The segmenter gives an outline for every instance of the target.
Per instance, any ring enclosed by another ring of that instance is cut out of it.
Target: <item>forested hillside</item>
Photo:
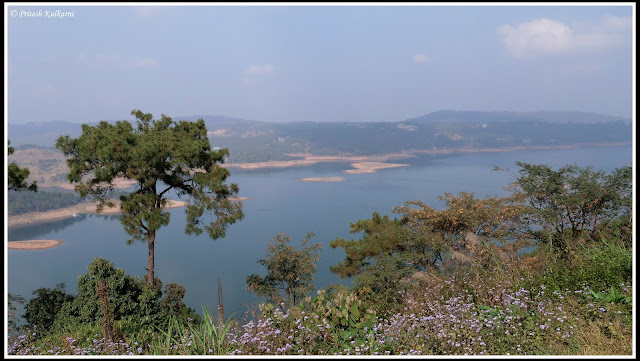
[[[39,190],[38,192],[20,191],[13,191],[8,193],[8,215],[17,215],[32,212],[42,212],[54,209],[69,207],[84,201],[75,192],[56,192]]]
[[[632,127],[630,119],[583,112],[469,112],[439,111],[417,118],[396,122],[370,122],[324,123],[310,122],[271,123],[209,115],[174,117],[185,120],[204,118],[212,146],[230,149],[229,162],[255,162],[300,159],[302,153],[318,155],[368,155],[410,151],[416,149],[436,149],[563,145],[583,143],[631,142]],[[59,135],[77,136],[81,130],[80,124],[64,122],[43,123],[9,124],[8,129],[9,138],[18,151],[21,145],[33,144],[43,147],[52,147]]]

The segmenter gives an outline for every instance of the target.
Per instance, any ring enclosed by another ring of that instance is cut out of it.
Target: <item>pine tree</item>
[[[165,210],[170,190],[180,197],[189,197],[185,209],[187,220],[185,230],[187,234],[201,234],[204,228],[212,239],[224,237],[227,226],[243,218],[242,204],[233,198],[239,191],[236,184],[225,184],[230,172],[220,165],[228,154],[228,149],[212,150],[208,138],[204,120],[175,122],[169,117],[164,115],[158,120],[152,120],[152,115],[133,109],[132,114],[137,118],[137,128],[127,121],[117,121],[114,125],[102,120],[97,126],[83,124],[81,137],[73,139],[68,136],[60,136],[55,145],[68,157],[67,162],[69,169],[68,180],[75,185],[76,192],[83,198],[88,197],[98,201],[97,211],[101,212],[104,206],[112,207],[116,204],[109,194],[114,188],[114,181],[119,178],[135,181],[134,190],[120,197],[122,215],[120,219],[126,231],[132,238],[128,240],[129,245],[137,240],[146,241],[148,246],[147,284],[154,285],[154,251],[158,229],[170,223],[170,214]],[[212,215],[212,221],[204,224],[201,220],[205,212]]]

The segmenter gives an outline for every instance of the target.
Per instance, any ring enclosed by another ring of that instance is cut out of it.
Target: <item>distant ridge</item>
[[[249,125],[262,124],[267,122],[260,121],[250,120],[240,118],[228,117],[224,116],[206,115],[192,115],[188,116],[170,116],[174,121],[185,120],[189,121],[193,121],[197,120],[201,118],[208,124],[219,126],[232,125]]]
[[[420,117],[394,122],[314,122],[304,121],[276,123],[213,115],[170,116],[176,121],[183,120],[192,121],[203,118],[211,136],[215,136],[217,146],[228,146],[239,154],[255,153],[268,158],[276,154],[295,153],[310,150],[331,154],[343,152],[359,153],[367,149],[372,152],[378,146],[394,144],[393,149],[400,150],[407,147],[432,146],[443,147],[455,138],[465,139],[470,144],[488,144],[489,139],[502,139],[494,145],[512,146],[519,142],[530,141],[532,137],[539,137],[538,142],[560,138],[574,142],[603,140],[612,141],[624,136],[620,133],[614,136],[611,132],[627,132],[632,119],[595,113],[575,111],[547,111],[525,112],[503,111],[467,111],[441,110]],[[81,135],[81,122],[51,121],[7,124],[8,136],[13,147],[30,144],[42,147],[53,147],[59,136],[77,137]],[[590,126],[588,141],[584,136],[578,137],[575,133],[576,127],[583,127]],[[460,133],[459,124],[465,124],[470,128]],[[542,128],[536,127],[542,123],[546,124],[543,136]],[[496,125],[484,130],[489,122]],[[479,125],[483,125],[483,131],[478,130]],[[97,125],[97,121],[85,124]]]
[[[208,130],[212,130],[220,128],[224,128],[233,130],[237,130],[249,127],[265,125],[270,123],[231,117],[210,115],[192,115],[188,116],[170,116],[175,121],[185,120],[188,121],[195,121],[201,118],[205,121],[206,126]]]
[[[47,121],[7,124],[7,132],[12,146],[16,146],[28,144],[32,144],[45,147],[53,147],[57,138],[62,135],[68,135],[71,137],[77,137],[81,135],[82,131],[81,125],[86,124],[94,126],[99,124],[100,121],[87,122],[81,123],[56,120],[51,121]],[[193,115],[191,116],[170,117],[175,121],[183,120],[192,121],[202,118],[204,119],[208,129],[213,129],[221,127],[236,128],[242,128],[254,125],[267,124],[262,122],[230,117],[207,115]],[[105,120],[110,123],[114,123],[118,120]],[[160,115],[153,114],[155,119],[159,118]]]
[[[484,123],[500,121],[534,121],[556,123],[602,123],[618,121],[630,122],[632,119],[605,115],[597,113],[576,111],[545,111],[525,112],[503,111],[467,111],[441,110],[419,117],[405,120],[403,123],[444,123],[448,122],[469,123]]]

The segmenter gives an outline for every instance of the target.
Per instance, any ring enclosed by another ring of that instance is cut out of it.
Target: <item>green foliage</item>
[[[631,282],[633,275],[633,248],[618,238],[610,237],[601,239],[596,242],[580,245],[575,253],[573,262],[571,262],[548,243],[539,245],[529,255],[534,259],[538,260],[538,266],[528,273],[527,282],[534,287],[545,285],[551,289],[564,290],[582,284],[588,284],[594,289],[606,289],[627,282]]]
[[[625,282],[631,281],[633,276],[633,248],[629,246],[625,245],[623,241],[617,238],[606,238],[594,244],[583,246],[579,249],[576,255],[575,267],[572,270],[572,274],[575,281],[586,282],[594,287],[605,288]]]
[[[374,326],[376,319],[376,314],[374,310],[368,307],[366,303],[359,299],[355,291],[341,287],[319,290],[316,297],[307,297],[297,305],[288,308],[286,313],[274,304],[261,304],[256,338],[266,338],[270,335],[283,335],[276,336],[272,346],[274,350],[278,345],[283,354],[342,354],[345,350],[354,348],[354,344],[360,347],[365,344],[375,347]],[[242,351],[249,353],[266,349],[260,345],[252,345],[254,338],[247,333],[240,338],[249,335],[248,339],[241,342]]]
[[[357,294],[374,310],[380,314],[387,314],[396,312],[401,303],[402,291],[406,290],[408,284],[407,280],[416,272],[413,262],[415,255],[408,251],[403,251],[391,255],[383,253],[372,257],[370,263],[363,267],[362,271],[353,277],[353,282],[355,286]]]
[[[41,335],[47,334],[58,316],[59,312],[64,305],[73,301],[75,297],[65,293],[65,285],[62,283],[57,285],[55,289],[43,288],[38,289],[32,292],[37,296],[33,298],[26,304],[25,313],[23,316],[28,323],[29,328],[36,331]]]
[[[146,281],[151,285],[154,279],[154,246],[157,230],[169,223],[169,213],[164,209],[167,201],[167,192],[173,190],[180,196],[189,196],[189,202],[185,208],[187,219],[185,230],[187,234],[201,234],[205,229],[213,240],[225,236],[226,227],[243,218],[242,203],[230,199],[238,194],[237,184],[224,184],[230,172],[220,165],[228,154],[228,149],[212,150],[207,135],[207,130],[202,118],[195,122],[183,121],[174,122],[171,118],[164,115],[158,120],[152,120],[152,114],[147,114],[135,109],[132,113],[138,121],[136,129],[128,121],[119,121],[114,124],[103,121],[96,126],[82,125],[82,136],[73,139],[68,136],[59,137],[55,145],[68,157],[67,164],[70,170],[67,180],[76,184],[75,189],[82,197],[91,197],[99,202],[97,210],[101,211],[104,206],[113,206],[114,202],[109,196],[109,191],[113,189],[115,179],[119,177],[135,181],[135,190],[120,197],[122,213],[120,219],[127,233],[133,237],[128,242],[139,240],[148,242],[149,254]],[[206,212],[213,216],[210,223],[202,223],[201,219]]]
[[[358,345],[363,343],[373,338],[373,324],[376,319],[376,315],[373,309],[366,307],[355,293],[339,291],[334,294],[329,294],[323,290],[319,290],[317,296],[312,299],[307,298],[305,302],[301,305],[301,309],[306,311],[311,314],[317,314],[323,322],[332,325],[333,340],[338,344],[336,348],[341,349],[351,347],[350,341],[355,340]]]
[[[7,318],[7,324],[9,337],[13,337],[19,335],[23,328],[16,323],[18,318],[16,314],[17,309],[16,304],[24,305],[27,301],[22,296],[10,293],[7,293],[7,309],[8,313]]]
[[[185,288],[178,284],[174,283],[170,283],[165,286],[165,295],[160,304],[162,310],[165,315],[180,315],[187,306],[181,301],[186,292]]]
[[[319,252],[321,248],[321,243],[306,245],[315,234],[310,233],[303,239],[299,250],[290,245],[291,238],[284,233],[279,233],[268,245],[265,259],[257,261],[268,269],[265,277],[255,274],[248,276],[246,281],[248,290],[262,297],[266,297],[270,302],[277,303],[285,302],[290,305],[294,305],[314,289],[313,276],[317,269],[316,263],[320,257]]]
[[[334,248],[342,247],[345,249],[346,257],[342,263],[331,267],[331,272],[339,274],[342,278],[353,276],[361,272],[363,268],[372,263],[372,257],[382,254],[390,255],[405,248],[408,237],[408,232],[401,222],[396,219],[392,220],[387,216],[382,217],[379,213],[374,212],[371,219],[360,220],[350,225],[350,233],[355,234],[355,233],[364,232],[362,239],[357,241],[339,238],[331,241],[329,247]]]
[[[609,174],[599,171],[595,171],[590,167],[583,168],[575,165],[568,165],[555,171],[546,165],[534,165],[520,162],[516,162],[520,169],[512,188],[513,194],[528,206],[530,215],[527,232],[543,243],[551,243],[555,249],[573,261],[573,254],[580,243],[597,234],[596,228],[605,221],[630,214],[632,197],[632,170],[629,166],[617,169]]]
[[[504,313],[498,308],[491,307],[485,305],[477,304],[476,307],[481,310],[486,312],[485,313],[488,315],[494,317],[499,317]]]
[[[410,224],[428,232],[436,234],[442,238],[447,247],[453,250],[459,250],[465,248],[465,237],[470,233],[487,238],[491,238],[499,241],[512,240],[516,237],[520,220],[523,213],[523,207],[515,203],[515,199],[511,197],[489,197],[482,199],[476,199],[474,193],[460,192],[458,196],[449,193],[437,198],[445,203],[444,208],[439,211],[419,201],[409,201],[403,206],[395,208],[394,212],[403,214],[403,219]]]
[[[346,258],[342,263],[331,267],[331,271],[343,277],[354,276],[354,282],[363,294],[367,294],[373,305],[385,305],[397,303],[400,292],[406,287],[406,281],[415,274],[423,272],[447,273],[464,268],[499,269],[502,263],[514,257],[518,251],[527,244],[526,239],[517,239],[517,227],[523,208],[513,202],[512,198],[489,197],[485,199],[475,199],[473,194],[463,192],[456,196],[448,193],[439,199],[445,201],[445,209],[438,211],[419,201],[406,202],[405,206],[395,208],[394,212],[402,214],[401,220],[394,219],[374,213],[371,219],[362,220],[351,224],[351,233],[365,232],[360,241],[337,239],[331,242],[331,248],[341,247],[345,248]],[[496,240],[501,241],[504,246],[498,247]]]
[[[160,337],[154,339],[151,350],[154,355],[223,355],[227,354],[232,350],[228,344],[227,335],[233,323],[231,318],[227,320],[224,324],[218,324],[204,306],[203,311],[204,318],[203,323],[181,320],[171,316],[165,329],[157,328],[161,333]]]
[[[31,212],[40,212],[72,206],[82,202],[82,200],[77,194],[66,192],[49,192],[45,191],[33,192],[18,191],[18,192],[9,192],[7,202],[9,215],[16,215]]]
[[[398,304],[399,292],[407,286],[401,281],[412,275],[414,272],[435,267],[442,259],[444,253],[445,245],[441,239],[432,233],[426,232],[403,221],[392,219],[374,212],[371,218],[351,223],[350,233],[365,233],[360,240],[347,240],[340,238],[330,241],[331,248],[344,247],[346,256],[345,260],[337,265],[331,266],[330,270],[344,278],[352,276],[359,293],[374,307],[381,310],[388,305]]]
[[[610,219],[603,219],[597,228],[593,238],[598,239],[615,239],[620,240],[625,247],[629,248],[632,246],[633,236],[632,238],[633,230],[633,222],[632,213],[623,215]]]
[[[182,300],[186,292],[184,286],[174,283],[170,283],[165,286],[164,298],[160,302],[160,307],[161,311],[164,316],[175,316],[185,318],[199,319],[199,315],[196,314],[194,310],[186,306]]]
[[[143,280],[129,276],[122,270],[114,267],[112,263],[102,258],[96,258],[88,267],[88,272],[79,278],[77,288],[77,295],[73,301],[64,305],[61,311],[57,326],[66,329],[71,328],[80,323],[96,323],[102,320],[103,314],[101,301],[98,297],[99,281],[104,280],[108,290],[108,298],[114,321],[127,320],[134,323],[136,328],[149,328],[162,323],[164,319],[162,315],[160,306],[161,288],[161,283],[157,278],[154,287],[148,286]]]
[[[200,324],[200,316],[181,301],[186,291],[183,286],[173,283],[167,284],[165,288],[165,297],[161,299],[162,295],[162,282],[156,278],[153,287],[137,277],[132,277],[103,258],[96,258],[88,267],[88,272],[79,278],[77,288],[77,296],[71,301],[64,304],[58,312],[51,314],[57,318],[52,329],[58,333],[71,333],[81,325],[87,325],[89,332],[94,332],[97,327],[102,333],[106,322],[112,331],[111,335],[123,335],[141,342],[149,342],[153,339],[156,328],[165,326],[170,316],[181,322],[191,319]],[[103,302],[107,298],[109,308],[105,309]],[[100,297],[100,294],[106,291],[107,297]],[[111,313],[105,320],[105,310]],[[100,287],[100,282],[104,282],[105,287]]]
[[[627,304],[631,302],[632,298],[631,296],[627,296],[624,294],[616,290],[615,286],[611,286],[609,293],[600,292],[596,292],[592,290],[590,290],[592,296],[596,299],[608,304],[611,303],[623,303]]]
[[[14,190],[25,190],[37,192],[37,182],[35,181],[30,184],[27,181],[30,173],[29,169],[25,168],[21,168],[14,162],[10,162],[8,166],[7,172],[8,186],[9,191]],[[8,155],[14,154],[14,148],[8,145]],[[10,140],[8,144],[10,145]]]

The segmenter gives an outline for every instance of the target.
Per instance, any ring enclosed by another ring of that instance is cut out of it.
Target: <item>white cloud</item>
[[[417,54],[413,56],[413,62],[416,63],[424,63],[430,60],[430,59],[427,55],[421,54]]]
[[[254,65],[248,68],[245,72],[246,75],[251,76],[261,76],[273,73],[275,71],[275,67],[273,65],[269,64],[264,64],[266,65]]]
[[[559,22],[543,18],[544,19],[537,19],[527,23],[520,23],[514,27],[510,25],[503,25],[498,28],[498,33],[501,35],[508,52],[517,57],[526,57],[532,54],[541,53],[554,53],[566,51],[571,45],[573,35],[571,29],[567,26]]]
[[[560,22],[545,18],[537,19],[515,25],[502,25],[497,30],[503,41],[506,50],[513,56],[519,58],[528,58],[541,55],[600,51],[613,47],[621,45],[630,40],[631,30],[631,19],[624,17],[607,16],[597,25],[577,22],[570,26]]]
[[[271,64],[265,64],[263,65],[254,65],[249,67],[245,72],[244,83],[248,85],[256,84],[258,78],[271,74],[275,72],[275,67]]]

